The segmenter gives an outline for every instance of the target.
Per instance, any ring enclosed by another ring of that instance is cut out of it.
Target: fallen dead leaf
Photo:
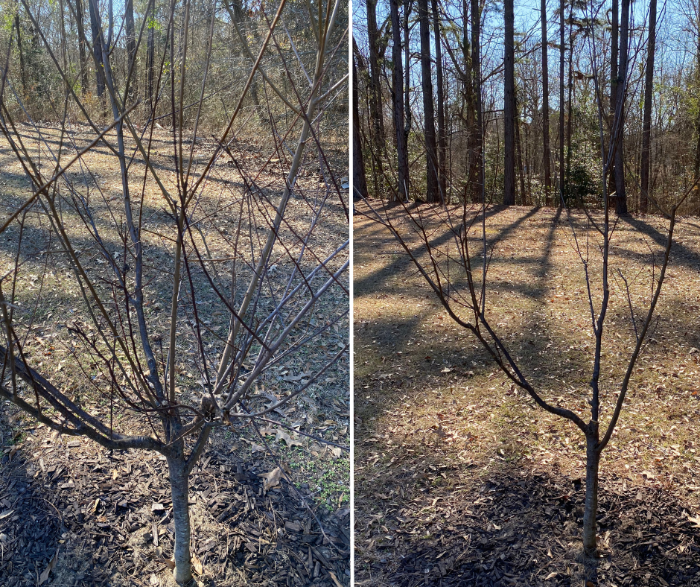
[[[278,467],[272,471],[267,473],[257,475],[264,479],[264,485],[263,489],[266,491],[273,487],[279,485],[280,477],[281,479],[282,470]]]
[[[340,458],[342,454],[342,449],[339,447],[333,447],[331,450],[332,454],[337,458]]]
[[[59,549],[57,549],[54,555],[45,569],[41,574],[38,581],[37,585],[41,585],[47,581],[50,573],[56,565],[59,552]]]
[[[195,555],[192,555],[192,564],[194,569],[197,574],[202,575],[203,573],[203,567],[202,563],[199,558]]]
[[[290,437],[290,435],[283,431],[279,429],[276,432],[276,441],[284,440],[288,447],[299,446],[303,446],[302,443],[298,440]]]

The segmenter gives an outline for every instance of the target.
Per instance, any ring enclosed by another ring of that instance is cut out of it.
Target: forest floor
[[[499,371],[472,334],[456,326],[386,227],[357,213],[369,211],[365,203],[356,203],[354,222],[355,468],[356,585],[593,586],[608,587],[628,585],[673,586],[700,585],[700,445],[695,424],[700,416],[700,315],[700,224],[694,217],[680,220],[667,277],[650,338],[633,375],[620,423],[601,459],[599,521],[600,558],[591,566],[580,557],[586,450],[583,434],[570,422],[544,412]],[[583,213],[515,207],[487,210],[486,241],[492,253],[488,275],[487,316],[530,382],[547,401],[575,410],[587,423],[593,343],[584,272],[571,235],[574,226],[584,256],[587,248],[595,305],[599,307],[600,255],[595,246],[595,237]],[[659,217],[629,217],[617,222],[611,256],[611,292],[601,374],[602,430],[609,419],[635,338],[627,300],[638,313],[648,303],[651,279],[657,276],[668,223]],[[444,245],[449,241],[433,207],[419,206],[431,242]],[[400,206],[388,209],[373,201],[407,235],[406,214]],[[480,267],[478,232],[473,240],[474,267]],[[417,240],[407,239],[422,260]],[[618,271],[629,281],[630,297]]]
[[[349,453],[307,437],[303,433],[344,446],[349,446],[349,367],[347,359],[339,361],[320,380],[279,412],[299,434],[269,425],[260,428],[264,441],[250,425],[216,429],[189,481],[196,579],[201,586],[296,585],[348,586],[350,579]],[[0,407],[0,585],[10,587],[37,585],[44,570],[52,567],[44,586],[168,586],[172,581],[168,562],[173,553],[173,525],[166,462],[155,452],[112,453],[84,438],[61,437],[4,402]],[[109,407],[85,385],[84,367],[95,382],[104,382],[95,365],[78,365],[70,352],[72,345],[67,325],[90,322],[74,278],[60,254],[45,254],[56,246],[44,214],[35,208],[28,216],[23,233],[21,276],[16,288],[17,324],[33,368],[98,415],[109,417]],[[256,189],[274,199],[284,187],[285,175],[278,155],[263,139],[233,144],[230,157],[221,158],[212,169],[206,197],[198,204],[216,219],[208,240],[218,254],[225,256],[239,218],[230,206],[254,178]],[[165,341],[170,301],[173,249],[167,235],[173,224],[157,191],[149,184],[145,191],[144,240],[147,323]],[[289,203],[286,218],[292,227],[309,223],[309,209],[325,202],[315,239],[308,243],[323,257],[348,238],[348,219],[337,196],[324,200],[328,178],[319,172],[318,159],[309,150],[297,186],[298,194]],[[119,167],[101,144],[68,172],[77,186],[90,185],[89,200],[104,237],[120,244],[109,218],[123,223]],[[291,355],[257,387],[251,401],[269,402],[347,345],[348,322],[342,320],[314,341],[314,349]],[[192,272],[207,348],[220,352],[228,329],[228,315],[196,266]],[[3,138],[0,145],[0,222],[32,192],[28,181]],[[193,329],[178,326],[176,389],[187,401],[201,393],[196,359],[197,340]],[[110,270],[68,202],[61,212],[82,263],[99,286]],[[25,125],[19,131],[49,177],[60,131],[47,125],[37,130]],[[166,185],[176,194],[170,133],[160,130],[154,137],[151,160]],[[347,172],[347,143],[341,137],[325,151],[338,178]],[[0,240],[0,267],[11,267],[20,234],[13,225]],[[327,311],[346,312],[347,296],[337,292],[317,303],[315,321]],[[195,175],[208,160],[215,143],[199,139],[193,147]],[[265,492],[261,476],[281,467],[289,479]],[[86,145],[93,135],[80,125],[68,135],[76,148]],[[137,157],[129,172],[135,193],[140,193],[144,170]],[[117,413],[113,425],[146,430],[145,424]],[[286,271],[281,260],[277,273]]]

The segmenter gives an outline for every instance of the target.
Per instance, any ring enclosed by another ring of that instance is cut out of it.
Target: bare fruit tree
[[[48,427],[66,435],[85,436],[110,450],[154,450],[167,458],[175,526],[174,575],[180,584],[192,579],[187,481],[214,428],[227,425],[235,432],[261,421],[279,420],[286,404],[347,363],[348,277],[349,256],[347,195],[341,186],[347,159],[334,162],[324,148],[324,120],[347,99],[347,6],[340,0],[295,5],[281,0],[269,14],[265,6],[256,13],[265,33],[250,41],[248,72],[221,128],[204,130],[201,120],[220,92],[211,57],[216,28],[235,26],[223,6],[213,2],[205,19],[207,33],[195,52],[191,38],[193,2],[170,2],[161,13],[162,54],[157,56],[150,102],[138,104],[130,91],[135,65],[118,74],[111,66],[122,26],[99,32],[93,40],[102,49],[108,124],[93,120],[90,107],[75,90],[80,74],[65,51],[67,8],[62,2],[50,5],[59,29],[44,30],[47,16],[22,3],[64,88],[59,100],[50,103],[56,119],[42,126],[24,111],[12,77],[12,33],[4,36],[0,106],[0,132],[5,161],[20,170],[24,188],[2,198],[0,276],[0,395]],[[152,30],[154,2],[150,1],[128,49],[134,55]],[[48,322],[56,325],[48,355],[37,342],[37,327]],[[312,26],[294,40],[284,24],[287,12]],[[303,376],[284,378],[279,373],[294,360],[303,365]],[[254,107],[249,106],[249,89],[259,85]],[[330,351],[326,341],[342,339]],[[197,101],[187,101],[196,87]]]
[[[659,201],[653,200],[668,221],[665,245],[657,263],[652,253],[648,274],[649,281],[627,278],[624,267],[612,268],[611,257],[616,221],[611,221],[609,210],[615,196],[607,193],[606,177],[615,160],[615,138],[621,133],[624,121],[620,99],[613,121],[612,140],[605,144],[604,111],[600,99],[600,89],[596,86],[601,153],[604,164],[599,173],[604,202],[604,212],[595,216],[585,209],[587,226],[580,230],[573,221],[569,222],[571,253],[579,261],[587,295],[581,302],[588,308],[594,344],[589,392],[579,392],[590,408],[590,416],[558,405],[533,384],[528,376],[529,366],[519,362],[505,340],[510,333],[500,334],[489,316],[488,271],[494,251],[489,249],[486,233],[487,211],[482,184],[482,206],[473,206],[464,201],[460,205],[436,206],[427,210],[402,202],[402,208],[378,206],[370,200],[358,205],[358,212],[387,228],[410,259],[454,322],[477,339],[504,375],[545,411],[571,421],[585,437],[586,455],[586,482],[582,540],[584,553],[594,555],[597,551],[596,523],[600,458],[614,432],[623,409],[636,364],[647,342],[669,263],[678,210],[696,185],[677,195],[673,207],[665,208]],[[628,357],[622,379],[614,383],[618,393],[607,395],[614,398],[606,422],[600,421],[603,410],[600,385],[606,349],[623,352],[623,345],[607,328],[606,319],[611,300],[611,280],[618,279],[620,292],[629,311],[629,321],[633,344],[624,350]],[[598,81],[598,53],[592,42],[592,79]],[[623,92],[627,92],[627,80],[623,80]]]

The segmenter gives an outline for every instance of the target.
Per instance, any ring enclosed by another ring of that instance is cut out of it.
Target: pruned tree
[[[596,85],[598,128],[603,164],[598,175],[605,203],[600,217],[587,216],[588,228],[584,238],[572,221],[567,231],[571,232],[572,253],[578,260],[586,294],[581,302],[587,306],[594,345],[588,393],[580,389],[580,397],[590,409],[588,416],[578,408],[568,408],[549,398],[530,379],[527,365],[521,363],[507,342],[508,334],[499,332],[489,311],[488,269],[495,256],[487,241],[487,207],[485,202],[479,207],[464,202],[461,206],[431,207],[428,215],[418,207],[404,206],[401,214],[393,214],[389,208],[381,208],[370,200],[357,211],[387,229],[413,264],[453,322],[476,338],[502,373],[541,409],[571,422],[582,433],[586,448],[585,501],[583,516],[582,543],[584,554],[594,556],[597,550],[598,483],[601,455],[610,442],[626,402],[631,379],[654,324],[655,313],[663,287],[671,253],[678,210],[698,182],[677,196],[672,207],[658,207],[669,221],[659,265],[652,253],[649,280],[636,285],[646,296],[635,296],[634,286],[619,267],[616,272],[625,304],[629,306],[630,327],[633,340],[631,347],[624,349],[628,357],[622,378],[616,383],[617,393],[602,395],[601,382],[606,348],[616,349],[612,361],[618,362],[623,346],[606,321],[611,301],[611,282],[614,276],[611,261],[615,223],[608,206],[607,177],[615,159],[615,146],[622,127],[618,114],[610,141],[606,144],[605,112],[597,76],[601,69],[599,51],[593,46],[593,78]],[[626,77],[620,76],[618,100],[624,100],[627,90]],[[611,398],[607,421],[602,418],[604,397]],[[641,307],[632,300],[642,298],[647,305]],[[588,14],[589,25],[594,19]]]
[[[179,584],[191,580],[190,527],[188,496],[189,477],[214,428],[228,426],[237,434],[242,425],[266,420],[348,358],[345,343],[331,353],[316,343],[348,321],[348,237],[341,224],[328,225],[331,213],[348,220],[348,211],[336,169],[325,155],[320,123],[335,101],[347,95],[347,30],[341,1],[308,4],[314,34],[303,41],[312,60],[291,62],[281,49],[286,1],[281,0],[273,13],[259,12],[267,30],[224,128],[215,130],[210,143],[204,143],[200,121],[208,105],[212,25],[209,29],[209,48],[200,79],[192,78],[188,57],[191,1],[179,12],[170,4],[166,28],[171,44],[160,58],[174,55],[167,77],[157,68],[148,123],[140,129],[130,117],[139,104],[130,100],[128,89],[135,67],[118,86],[97,13],[96,0],[90,0],[94,53],[112,116],[107,128],[98,127],[90,117],[65,63],[42,34],[46,50],[65,85],[65,105],[58,111],[54,135],[29,120],[29,129],[18,126],[7,106],[6,78],[11,64],[4,49],[0,87],[0,131],[31,186],[20,199],[9,201],[0,223],[5,262],[0,277],[0,395],[60,434],[86,437],[111,450],[157,451],[167,459],[175,527],[174,574]],[[289,109],[291,122],[285,127],[277,116],[266,131],[261,159],[242,156],[237,144],[248,123],[241,107],[264,59],[271,60],[287,76],[291,92],[284,98],[267,97],[267,110]],[[40,361],[28,335],[49,291],[68,296],[55,346],[62,348],[62,367],[51,360]],[[300,354],[304,354],[305,377],[283,386],[277,395],[260,395],[257,389],[273,379],[273,372]],[[172,170],[155,161],[156,118],[169,117]],[[193,126],[185,124],[186,86],[200,87]],[[77,142],[70,131],[69,102],[84,115],[83,140]],[[199,385],[186,385],[179,375],[184,366],[199,372]],[[107,186],[97,178],[106,168],[119,178],[118,186]],[[58,371],[70,364],[77,380],[68,388]],[[75,298],[52,282],[58,272],[76,293]],[[146,17],[135,37],[137,51],[148,29]],[[32,24],[41,32],[37,14],[23,1]],[[32,277],[42,282],[38,293],[28,293]],[[304,179],[309,167],[315,170],[313,183]],[[95,164],[98,149],[108,163]],[[218,327],[211,322],[216,313],[223,317]],[[280,179],[272,185],[263,175]],[[303,68],[312,63],[310,78]]]

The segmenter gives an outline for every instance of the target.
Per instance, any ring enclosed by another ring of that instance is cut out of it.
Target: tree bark
[[[615,159],[616,215],[622,215],[627,214],[627,203],[625,183],[624,156],[624,126],[625,114],[624,107],[628,59],[628,41],[630,0],[622,0],[619,58],[620,62],[618,70],[617,97],[617,121],[615,125],[617,130],[615,155]]]
[[[441,30],[438,9],[437,0],[431,0],[434,25],[436,56],[437,109],[437,123],[438,171],[438,181],[440,200],[442,203],[446,202],[447,196],[446,189],[447,185],[446,176],[446,156],[447,152],[445,119],[444,112],[444,97],[443,74],[442,52],[441,43]]]
[[[564,168],[564,150],[565,96],[565,0],[560,0],[560,58],[559,103],[559,200],[558,205],[561,206],[564,201],[564,183],[565,179]]]
[[[421,48],[421,74],[424,116],[424,136],[425,142],[427,175],[426,180],[426,201],[431,202],[440,202],[439,197],[435,125],[433,93],[431,69],[430,28],[427,0],[418,0]]]
[[[644,101],[642,146],[640,177],[641,182],[640,191],[640,212],[645,215],[648,211],[648,200],[650,171],[651,121],[651,115],[653,95],[653,85],[655,50],[656,32],[656,22],[657,0],[650,0],[649,13],[649,29],[648,56],[646,70]]]
[[[173,516],[175,533],[174,557],[175,561],[174,575],[176,582],[181,584],[192,580],[190,545],[190,525],[188,495],[188,475],[182,446],[174,448],[171,455],[167,458],[172,497]],[[182,445],[182,440],[178,443]]]
[[[366,0],[369,49],[369,94],[373,149],[379,176],[382,176],[382,162],[385,150],[385,142],[383,122],[383,113],[381,91],[379,62],[378,33],[376,19],[376,0]]]
[[[515,204],[515,98],[514,93],[515,89],[514,70],[514,11],[513,0],[504,0],[505,24],[504,86],[504,189],[503,204],[507,206]]]
[[[404,103],[405,125],[404,129],[405,139],[405,144],[408,145],[408,138],[412,124],[412,120],[410,100],[410,43],[409,16],[412,9],[412,0],[404,0],[404,13],[403,24],[405,44],[404,51],[405,58],[404,69],[405,80],[404,85]]]
[[[611,15],[611,49],[610,104],[609,120],[610,136],[610,146],[613,142],[613,130],[616,113],[618,73],[618,44],[619,22],[619,0],[612,0]],[[608,170],[608,194],[615,194],[615,186],[614,157]]]
[[[542,108],[543,126],[543,161],[545,201],[549,202],[551,187],[551,157],[549,127],[549,94],[548,71],[548,47],[547,24],[547,13],[546,0],[541,0],[541,26],[542,60],[542,82],[543,104]]]
[[[401,44],[401,29],[399,17],[398,0],[390,0],[390,5],[393,39],[392,56],[393,66],[392,79],[393,83],[394,123],[396,139],[398,170],[398,192],[399,198],[405,201],[408,195],[408,157],[404,124],[403,83],[402,51]]]
[[[87,43],[84,26],[84,12],[82,0],[75,0],[76,16],[79,44],[79,58],[81,70],[81,93],[84,94],[87,92],[89,83],[88,77],[87,58]]]
[[[598,439],[598,423],[593,421],[589,425],[589,430],[586,435],[587,454],[586,475],[586,489],[584,506],[583,529],[583,545],[584,551],[587,555],[591,556],[595,555],[597,548],[597,540],[596,533],[597,525],[596,520],[598,504],[598,482],[600,455],[597,449]]]
[[[154,28],[149,25],[147,39],[147,61],[146,65],[147,71],[147,78],[148,98],[151,105],[153,104],[154,80],[154,65],[155,49]]]
[[[128,68],[127,73],[131,71],[130,94],[131,100],[136,100],[138,93],[136,59],[136,40],[134,20],[133,0],[126,0],[125,5],[125,17],[126,39],[126,43],[128,59]]]
[[[95,63],[96,73],[96,89],[98,97],[102,97],[105,90],[105,81],[104,64],[102,48],[102,34],[101,19],[96,6],[97,0],[88,0],[90,17],[93,49],[93,58]]]
[[[24,54],[22,41],[20,20],[19,13],[19,6],[17,6],[17,11],[15,15],[14,23],[17,31],[17,43],[19,55],[20,67],[20,73],[22,89],[22,93],[26,93],[26,73],[24,59]]]
[[[483,153],[483,121],[481,87],[480,31],[481,27],[481,12],[479,0],[471,0],[471,17],[472,33],[471,46],[472,68],[472,84],[475,100],[476,128],[474,135],[473,152],[474,166],[479,171],[472,186],[472,200],[475,204],[484,200],[485,175]]]
[[[353,124],[353,198],[357,197],[366,198],[368,195],[364,162],[361,145],[359,127],[360,123],[359,114],[358,79],[354,57],[352,61],[353,69],[352,90]],[[355,39],[353,35],[353,44],[356,49]]]

